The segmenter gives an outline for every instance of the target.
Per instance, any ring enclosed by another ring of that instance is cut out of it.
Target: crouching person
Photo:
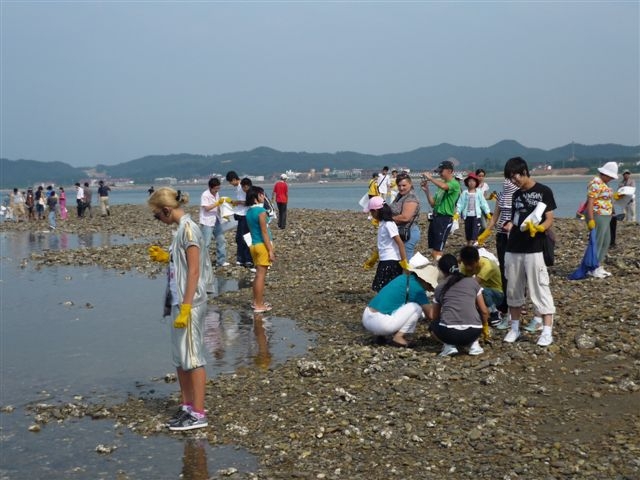
[[[381,289],[364,310],[362,322],[365,329],[375,335],[381,337],[390,336],[389,344],[398,347],[408,347],[409,343],[404,335],[413,333],[419,320],[424,317],[430,306],[425,290],[427,289],[434,290],[437,284],[438,272],[436,267],[428,264],[426,258],[421,255],[416,255],[410,260],[408,272],[393,279]]]
[[[489,313],[482,295],[482,288],[474,277],[465,277],[460,271],[456,257],[450,254],[442,255],[438,263],[438,268],[446,279],[436,288],[432,307],[428,311],[428,317],[431,321],[430,330],[434,337],[444,344],[440,356],[450,356],[458,353],[460,348],[465,348],[470,355],[480,355],[484,351],[478,341],[484,326],[487,330]]]

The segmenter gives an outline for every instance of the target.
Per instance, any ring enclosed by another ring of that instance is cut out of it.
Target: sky
[[[149,155],[184,153],[212,155],[266,146],[283,151],[393,153],[444,143],[482,147],[510,138],[530,147],[549,149],[575,142],[591,145],[601,143],[640,145],[640,2],[380,2],[198,2],[122,1],[105,2],[0,0],[0,158],[64,162],[74,166],[113,165]]]

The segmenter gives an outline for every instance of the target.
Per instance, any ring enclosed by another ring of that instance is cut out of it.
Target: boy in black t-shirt
[[[504,342],[513,343],[520,337],[520,322],[521,310],[526,300],[526,292],[528,291],[535,310],[543,318],[543,330],[536,344],[547,347],[553,342],[552,327],[555,308],[550,288],[549,275],[544,261],[543,250],[546,232],[553,224],[553,212],[556,208],[554,197],[550,188],[535,181],[530,175],[526,161],[520,157],[515,157],[508,160],[504,168],[504,176],[519,188],[513,195],[511,221],[506,223],[503,228],[509,232],[505,256],[505,275],[508,279],[507,288],[507,302],[511,316],[510,330],[504,338]]]

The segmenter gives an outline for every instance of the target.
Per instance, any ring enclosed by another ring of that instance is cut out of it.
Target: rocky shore
[[[203,433],[211,444],[228,443],[244,447],[258,456],[262,469],[251,474],[235,474],[231,478],[410,479],[468,478],[472,479],[559,478],[632,479],[640,476],[640,225],[619,223],[617,247],[611,250],[606,268],[614,274],[606,279],[566,280],[566,276],[578,266],[586,244],[586,228],[579,220],[561,219],[556,221],[556,265],[550,269],[557,311],[553,345],[541,349],[530,334],[515,344],[502,344],[503,332],[495,331],[482,356],[436,357],[441,346],[430,338],[424,323],[418,327],[411,350],[376,345],[360,325],[362,310],[372,296],[370,287],[374,272],[361,267],[375,243],[375,230],[361,213],[292,209],[286,230],[274,229],[277,260],[267,276],[266,297],[274,306],[273,315],[292,318],[302,327],[316,334],[317,342],[306,355],[267,370],[247,368],[209,381],[207,396],[209,427]],[[81,265],[90,264],[157,275],[162,267],[149,261],[146,248],[151,244],[169,245],[171,230],[155,221],[144,206],[113,206],[111,216],[59,222],[59,231],[72,233],[105,232],[131,237],[135,244],[34,254],[26,261],[40,268],[58,264]],[[132,398],[114,407],[94,409],[87,413],[109,418],[142,435],[170,435],[162,423],[175,407],[177,398],[158,400]],[[246,289],[217,296],[211,302],[225,307],[248,308],[252,293]],[[34,223],[0,223],[0,231],[34,229]],[[234,267],[217,270],[218,275],[245,276],[250,272]],[[451,237],[447,250],[454,252],[464,244],[459,231]],[[426,254],[426,216],[420,219],[423,235],[418,250]],[[236,258],[232,232],[227,233],[229,257]],[[150,378],[167,372],[149,372]],[[188,209],[196,219],[196,208]]]

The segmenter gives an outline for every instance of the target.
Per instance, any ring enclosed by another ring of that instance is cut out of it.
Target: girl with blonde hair
[[[189,200],[188,194],[165,187],[153,192],[147,202],[156,219],[168,225],[178,225],[177,231],[168,252],[155,245],[149,248],[149,253],[152,260],[168,263],[167,276],[167,287],[165,299],[165,316],[172,315],[174,319],[171,329],[171,337],[174,367],[176,367],[181,393],[181,406],[167,424],[170,430],[181,431],[205,427],[208,425],[204,406],[206,375],[205,367],[204,322],[207,309],[206,279],[212,277],[211,265],[208,259],[203,236],[198,226],[185,211],[183,207]]]

